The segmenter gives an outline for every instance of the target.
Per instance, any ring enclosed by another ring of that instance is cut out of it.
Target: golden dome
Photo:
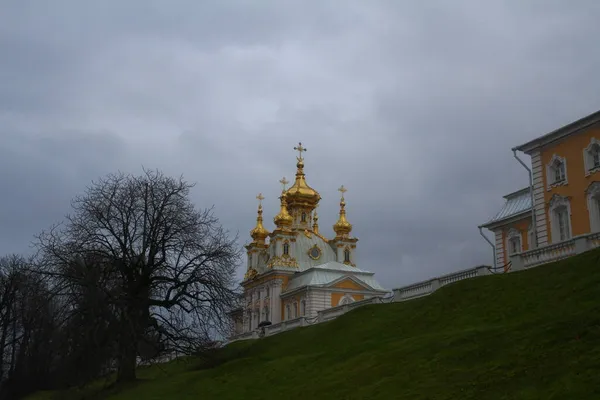
[[[339,218],[337,222],[333,225],[333,229],[335,232],[337,238],[346,238],[350,233],[352,229],[352,225],[347,221],[346,216],[344,194],[347,190],[346,190],[343,185],[338,189],[342,194],[340,204],[340,209]]]
[[[302,152],[307,150],[299,143],[298,147],[293,148],[299,151],[300,155],[297,159],[297,169],[295,182],[285,193],[286,201],[290,208],[303,207],[307,207],[313,209],[316,207],[321,198],[320,194],[306,183],[304,171],[303,172],[304,165],[302,156]]]
[[[282,191],[282,195],[280,197],[281,201],[281,205],[279,214],[274,217],[274,222],[277,227],[281,229],[289,228],[293,224],[293,220],[292,216],[288,213],[285,195]]]
[[[257,243],[264,243],[264,240],[269,236],[269,231],[264,228],[263,223],[263,219],[262,215],[263,211],[262,206],[262,200],[265,198],[260,194],[256,197],[259,201],[257,221],[256,225],[250,232],[252,239]]]

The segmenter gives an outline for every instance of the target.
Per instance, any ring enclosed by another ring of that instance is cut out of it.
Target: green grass
[[[66,393],[39,393],[29,399],[73,399],[92,394],[99,399],[360,399],[462,399],[545,399],[600,399],[600,249],[560,262],[517,273],[476,278],[449,285],[430,296],[406,302],[361,307],[331,322],[285,332],[265,339],[235,343],[217,352],[220,365],[209,367],[194,359],[139,370],[140,381],[128,387],[99,391],[100,383],[85,390]]]

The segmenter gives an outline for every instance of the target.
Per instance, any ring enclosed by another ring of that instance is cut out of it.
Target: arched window
[[[307,216],[305,212],[302,212],[301,216],[301,220],[302,222],[306,222],[306,220]]]
[[[353,303],[354,301],[353,297],[351,295],[345,294],[340,300],[338,304],[339,306]]]
[[[592,138],[588,146],[585,148],[583,153],[584,157],[584,163],[585,167],[586,175],[588,175],[595,171],[600,170],[600,142],[597,138]]]
[[[297,318],[298,316],[298,305],[299,304],[295,303],[293,305],[293,318]]]
[[[305,316],[306,314],[306,300],[302,300],[301,303],[301,316]]]
[[[588,209],[590,221],[591,232],[600,232],[600,182],[592,182],[586,190],[587,194],[588,202]]]
[[[566,159],[559,156],[555,154],[547,165],[546,168],[546,177],[548,186],[548,190],[553,187],[567,184],[567,172]]]
[[[346,248],[344,251],[344,261],[345,263],[349,263],[350,261],[350,250]]]
[[[522,252],[521,233],[517,230],[513,228],[508,231],[507,238],[507,242],[508,256],[512,255],[517,254]]]
[[[289,243],[285,242],[283,245],[283,254],[285,255],[289,255]]]
[[[571,216],[570,202],[568,198],[556,194],[552,196],[549,204],[549,208],[551,223],[551,238],[553,243],[556,243],[570,239],[572,235],[571,233],[570,214]]]
[[[289,320],[291,317],[291,309],[289,304],[287,305],[286,306],[286,318],[284,319]]]

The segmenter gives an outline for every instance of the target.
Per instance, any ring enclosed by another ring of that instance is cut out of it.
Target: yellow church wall
[[[571,227],[573,236],[589,233],[591,231],[585,190],[593,181],[600,181],[600,173],[596,172],[586,176],[583,153],[593,137],[600,140],[600,126],[596,125],[583,132],[571,135],[559,142],[545,147],[541,151],[542,169],[544,188],[544,196],[546,220],[550,227],[549,202],[554,194],[570,197],[571,217]],[[566,159],[566,165],[567,185],[558,186],[547,190],[548,180],[546,168],[554,154]],[[548,238],[551,243],[552,231],[548,228]]]
[[[343,289],[348,289],[361,290],[365,289],[364,287],[349,279],[342,280],[344,281],[339,282],[331,287]]]
[[[336,307],[343,296],[347,294],[348,293],[340,292],[336,292],[331,294],[331,307]],[[356,301],[362,300],[364,299],[364,295],[360,294],[352,294],[353,299]],[[360,287],[358,288],[362,289],[364,288]]]

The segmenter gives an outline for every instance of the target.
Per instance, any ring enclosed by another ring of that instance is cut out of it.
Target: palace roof
[[[502,209],[490,220],[481,226],[487,228],[491,226],[521,215],[531,211],[532,206],[529,186],[525,188],[504,196],[506,201]]]
[[[332,283],[341,278],[350,276],[366,285],[370,288],[377,290],[386,291],[374,278],[374,273],[362,270],[356,267],[346,265],[336,261],[331,261],[324,264],[319,265],[297,274],[291,279],[286,291],[287,292],[306,286],[327,286]]]

